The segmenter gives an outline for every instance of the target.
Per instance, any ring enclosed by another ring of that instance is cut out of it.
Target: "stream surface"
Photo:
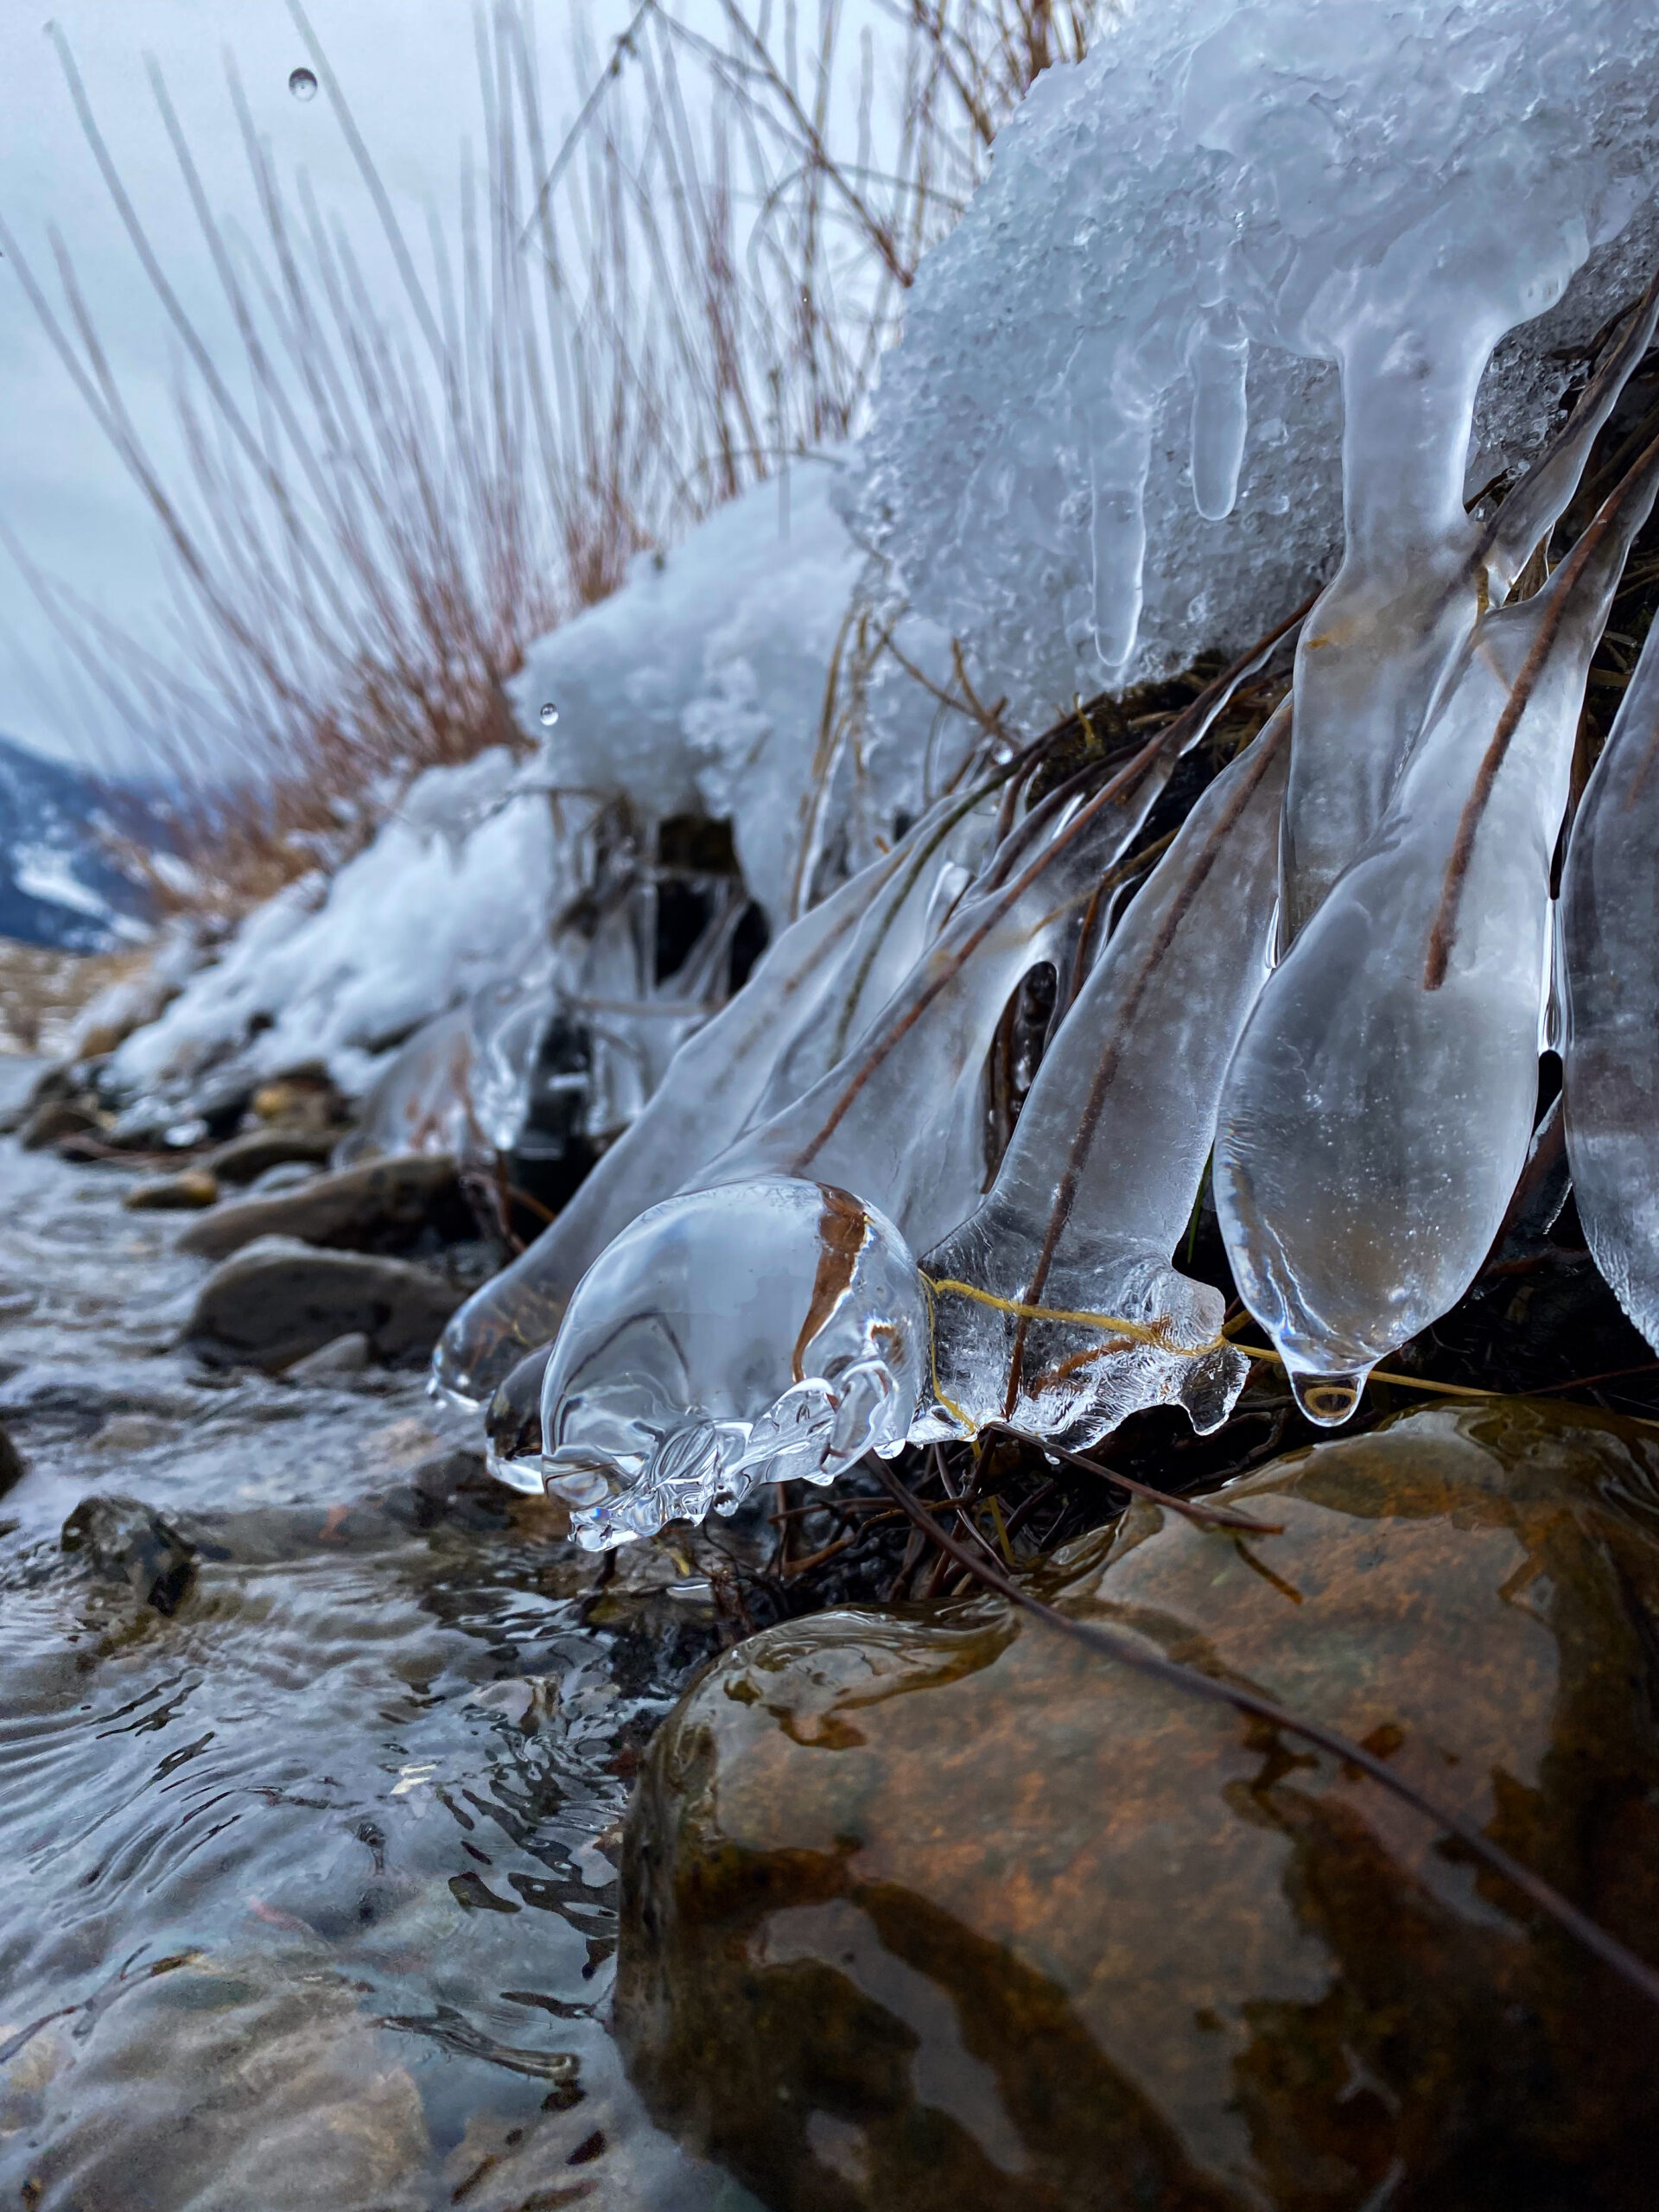
[[[705,1586],[645,1554],[601,1590],[597,1563],[561,1541],[545,1509],[479,1501],[422,1524],[410,1471],[475,1438],[472,1424],[429,1400],[421,1376],[375,1373],[316,1386],[210,1370],[171,1348],[206,1263],[173,1253],[181,1217],[123,1212],[124,1172],[74,1166],[0,1141],[0,1415],[26,1470],[0,1505],[0,2204],[44,2212],[231,2212],[231,2208],[531,2212],[583,2202],[621,2212],[752,2212],[756,2200],[653,2129],[623,2078],[608,2031],[618,1825],[641,1746],[713,1638]],[[142,1499],[196,1548],[194,1585],[170,1617],[60,1543],[65,1517],[91,1495]],[[0,1095],[28,1073],[0,1061]]]

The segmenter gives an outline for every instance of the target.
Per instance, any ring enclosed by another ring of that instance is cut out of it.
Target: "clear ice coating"
[[[1500,1226],[1526,1158],[1535,1106],[1541,999],[1551,938],[1551,859],[1567,800],[1572,752],[1588,667],[1632,537],[1650,511],[1659,475],[1658,444],[1643,455],[1548,583],[1529,599],[1484,614],[1402,778],[1376,838],[1337,885],[1268,981],[1243,1037],[1224,1092],[1213,1171],[1218,1216],[1240,1292],[1284,1357],[1300,1403],[1313,1420],[1331,1426],[1348,1418],[1371,1365],[1449,1310],[1473,1279]]]
[[[1343,340],[1344,554],[1340,569],[1306,621],[1299,646],[1294,685],[1296,735],[1286,804],[1280,944],[1288,946],[1376,830],[1405,760],[1484,607],[1502,604],[1535,548],[1545,543],[1573,495],[1592,446],[1653,335],[1659,295],[1652,283],[1560,433],[1483,529],[1465,513],[1462,488],[1478,379],[1498,330],[1537,307],[1536,289],[1516,279],[1507,301],[1475,282],[1475,264],[1485,265],[1483,232],[1463,249],[1440,251],[1427,282],[1397,304],[1402,324],[1366,320]]]
[[[1631,1322],[1659,1350],[1659,629],[1650,631],[1605,748],[1584,794],[1572,832],[1561,887],[1561,942],[1565,957],[1564,1109],[1573,1192],[1588,1248]]]
[[[691,1183],[756,1114],[779,1068],[789,1067],[804,1087],[897,988],[980,857],[989,828],[985,805],[1009,773],[1001,768],[962,793],[941,798],[895,847],[782,933],[730,1004],[682,1046],[670,1070],[630,1128],[606,1153],[552,1225],[508,1268],[478,1291],[454,1316],[435,1354],[434,1378],[442,1393],[459,1402],[483,1405],[519,1359],[554,1337],[575,1285],[614,1237],[646,1209]]]
[[[709,1164],[702,1180],[734,1182],[776,1174],[824,1179],[857,1191],[891,1217],[915,1251],[936,1243],[976,1206],[985,1179],[982,1074],[994,1033],[1015,988],[1031,969],[1075,946],[1080,920],[1122,878],[1116,875],[1182,754],[1199,740],[1252,658],[1217,683],[1085,802],[1066,784],[1050,792],[996,845],[976,883],[956,903],[946,924],[848,1052],[787,1106],[753,1127]]]
[[[1287,709],[1281,709],[1247,752],[1211,785],[1112,936],[1042,1061],[988,1197],[921,1262],[935,1298],[934,1359],[916,1440],[971,1432],[988,1421],[1007,1421],[1079,1448],[1149,1404],[1179,1402],[1202,1433],[1225,1420],[1249,1373],[1245,1357],[1218,1341],[1226,1302],[1219,1291],[1183,1277],[1169,1262],[1196,1201],[1211,1142],[1223,1079],[1240,1030],[1266,978],[1277,889],[1277,849],[1289,734]],[[1126,1329],[1033,1316],[1034,1307],[1122,1319]]]
[[[701,1192],[644,1212],[610,1246],[576,1288],[547,1365],[542,1400],[542,1462],[548,1490],[568,1502],[579,1542],[602,1550],[652,1534],[669,1520],[733,1512],[757,1486],[791,1479],[826,1484],[870,1450],[890,1455],[903,1444],[925,1376],[928,1329],[926,1303],[908,1248],[880,1212],[835,1186],[780,1178]]]
[[[1084,62],[1046,70],[998,139],[990,175],[956,228],[920,266],[900,345],[886,359],[851,493],[860,531],[894,563],[916,607],[966,641],[1015,716],[1033,721],[1111,674],[1127,683],[1185,664],[1203,647],[1236,648],[1328,569],[1345,495],[1347,572],[1338,602],[1363,615],[1410,593],[1420,546],[1444,580],[1460,521],[1473,406],[1479,485],[1533,451],[1582,348],[1652,264],[1653,216],[1645,207],[1628,253],[1619,234],[1653,190],[1659,144],[1659,16],[1614,0],[1136,0],[1101,21]],[[1412,709],[1389,702],[1375,726],[1384,739]],[[1408,659],[1422,649],[1421,613],[1398,639]],[[1548,309],[1522,338],[1501,334]]]

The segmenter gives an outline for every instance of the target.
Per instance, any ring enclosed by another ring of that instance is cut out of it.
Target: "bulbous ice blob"
[[[1573,1193],[1589,1249],[1625,1313],[1653,1346],[1659,1349],[1659,630],[1650,630],[1604,751],[1586,789],[1572,833],[1561,890],[1561,934],[1565,988],[1564,1111]]]
[[[1218,1290],[1182,1277],[1169,1262],[1200,1186],[1224,1074],[1241,1027],[1264,982],[1276,894],[1278,834],[1288,744],[1288,710],[1281,708],[1252,747],[1211,785],[1118,926],[1045,1055],[990,1193],[971,1217],[924,1258],[923,1273],[935,1287],[935,1338],[928,1404],[912,1436],[920,1441],[1002,1420],[1080,1447],[1151,1404],[1179,1402],[1202,1433],[1224,1421],[1249,1372],[1243,1354],[1217,1344],[1226,1303]],[[1117,1331],[1056,1314],[1108,1314],[1128,1325]]]
[[[686,1193],[644,1212],[607,1249],[577,1286],[547,1365],[542,1398],[543,1462],[548,1490],[568,1502],[579,1542],[602,1550],[653,1534],[669,1521],[732,1512],[760,1484],[797,1478],[824,1485],[871,1450],[890,1456],[902,1446],[921,1390],[928,1342],[926,1303],[912,1256],[889,1220],[834,1186],[780,1178]]]
[[[1346,1420],[1371,1365],[1449,1310],[1473,1279],[1501,1224],[1526,1157],[1535,1108],[1540,1018],[1550,933],[1549,877],[1588,666],[1631,538],[1651,509],[1659,474],[1659,441],[1645,453],[1545,588],[1529,601],[1485,614],[1372,844],[1334,888],[1267,985],[1240,1044],[1224,1091],[1214,1161],[1217,1211],[1241,1294],[1282,1353],[1303,1411],[1325,1426]]]

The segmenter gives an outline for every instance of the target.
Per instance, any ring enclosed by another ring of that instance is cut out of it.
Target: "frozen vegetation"
[[[790,1478],[826,1484],[864,1456],[1009,1422],[1075,1449],[1150,1405],[1180,1404],[1201,1432],[1226,1420],[1249,1370],[1217,1288],[1183,1274],[1178,1247],[1211,1187],[1235,1283],[1312,1421],[1345,1421],[1371,1370],[1457,1304],[1503,1228],[1531,1145],[1559,935],[1567,1141],[1591,1247],[1630,1314],[1659,1345],[1650,1193],[1658,967],[1649,886],[1659,683],[1645,655],[1567,851],[1564,932],[1551,893],[1590,664],[1659,480],[1659,455],[1620,414],[1659,317],[1659,23],[1611,0],[1205,3],[1130,8],[1083,63],[1047,72],[999,142],[991,178],[922,270],[859,447],[799,459],[532,649],[511,698],[538,757],[415,785],[394,823],[332,882],[284,893],[113,1061],[111,1080],[141,1099],[232,1061],[276,1070],[305,1051],[371,1103],[362,1143],[491,1155],[524,1128],[528,1075],[563,1015],[587,1023],[582,1114],[599,1163],[538,1241],[458,1313],[436,1357],[442,1390],[493,1414],[499,1471],[568,1501],[584,1543],[609,1548]],[[710,879],[692,956],[667,980],[644,951],[665,824],[724,819],[771,949],[722,1008],[739,895]],[[1044,741],[1084,696],[1125,691],[1218,652],[1234,665],[1150,735],[1059,767]],[[1237,686],[1289,677],[1274,712],[1224,742]],[[994,1063],[1026,1054],[1020,1098],[988,1147]],[[1185,815],[1140,846],[1179,790]]]

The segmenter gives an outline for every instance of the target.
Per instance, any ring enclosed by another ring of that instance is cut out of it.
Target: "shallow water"
[[[621,2076],[607,2025],[614,1939],[615,1834],[640,1745],[713,1637],[703,1586],[644,1553],[601,1594],[598,1564],[560,1541],[544,1510],[473,1504],[423,1529],[410,1510],[409,1470],[471,1433],[410,1376],[373,1376],[328,1388],[212,1373],[168,1348],[204,1263],[172,1254],[179,1218],[122,1213],[123,1174],[24,1154],[0,1143],[0,1414],[27,1466],[0,1510],[0,2202],[86,2212],[312,2207],[516,2212],[583,2202],[624,2212],[744,2212],[754,2200],[652,2128]],[[176,1523],[200,1552],[194,1589],[168,1618],[60,1548],[64,1517],[92,1493],[136,1496]]]

